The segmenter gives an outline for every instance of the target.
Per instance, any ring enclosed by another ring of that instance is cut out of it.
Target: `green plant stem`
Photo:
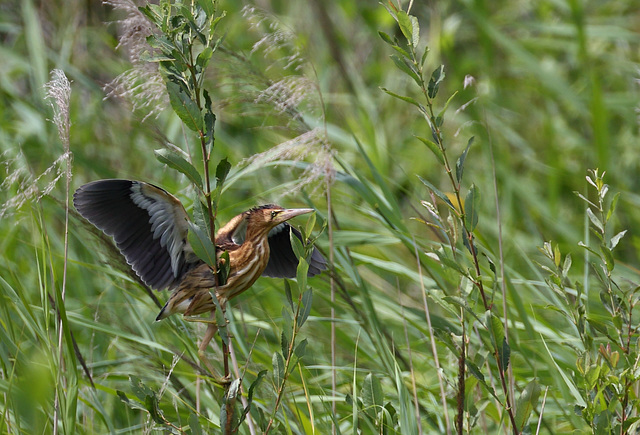
[[[298,304],[293,319],[292,332],[292,336],[288,346],[284,369],[284,375],[281,383],[278,387],[278,391],[273,411],[267,426],[264,432],[264,435],[268,434],[273,424],[276,414],[281,402],[286,384],[289,374],[289,369],[294,352],[295,340],[299,331],[298,324],[298,318],[300,311],[300,307],[302,299],[302,293],[300,293],[298,297]]]
[[[481,277],[481,273],[477,251],[473,242],[474,239],[472,231],[467,230],[467,222],[460,194],[461,186],[454,176],[445,148],[441,130],[437,125],[436,118],[433,108],[433,102],[429,94],[424,78],[424,72],[422,66],[417,60],[415,50],[412,44],[409,44],[413,63],[419,72],[421,91],[427,102],[428,113],[426,113],[430,127],[435,134],[437,141],[437,145],[442,154],[445,170],[453,188],[458,206],[458,216],[465,232],[472,257],[475,271],[477,277],[473,279],[474,284],[479,290],[485,310],[491,310],[492,306],[488,302]],[[515,420],[515,416],[511,404],[509,389],[506,383],[504,368],[501,363],[498,348],[499,344],[497,342],[493,350],[493,354],[497,364],[502,389],[505,396],[505,408],[510,419],[514,435],[519,433]],[[464,369],[464,365],[460,362],[460,367]],[[461,357],[464,358],[464,352]]]

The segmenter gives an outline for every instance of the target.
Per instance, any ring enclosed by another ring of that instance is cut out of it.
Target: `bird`
[[[293,218],[316,210],[309,208],[287,209],[274,204],[258,206],[239,214],[218,230],[215,239],[217,261],[225,261],[223,253],[228,252],[228,275],[225,284],[217,285],[218,278],[211,267],[196,255],[187,238],[190,219],[180,200],[160,187],[146,182],[122,179],[103,179],[84,184],[75,191],[73,201],[76,209],[82,217],[114,239],[116,246],[134,271],[147,286],[159,290],[167,289],[173,291],[155,320],[159,321],[179,312],[188,320],[196,320],[191,317],[217,310],[211,292],[212,288],[220,306],[224,311],[228,300],[249,289],[260,276],[280,278],[295,278],[298,261],[291,245],[290,233],[302,241],[302,234],[287,222]],[[312,277],[327,269],[327,261],[317,248],[313,247],[308,259],[309,266],[307,276]],[[201,357],[217,330],[215,321],[200,320],[210,324],[198,349]]]

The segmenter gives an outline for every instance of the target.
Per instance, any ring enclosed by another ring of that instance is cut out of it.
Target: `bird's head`
[[[290,209],[286,209],[280,206],[272,204],[268,204],[254,208],[246,212],[247,216],[247,232],[266,234],[274,228],[294,217],[315,211],[310,208]]]

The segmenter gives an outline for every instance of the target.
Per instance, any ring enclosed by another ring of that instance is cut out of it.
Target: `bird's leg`
[[[185,320],[191,322],[204,323],[209,324],[207,328],[198,349],[198,354],[199,358],[205,365],[209,371],[215,383],[222,385],[227,385],[230,381],[228,376],[220,377],[206,356],[206,350],[208,346],[218,330],[218,326],[215,317],[215,310],[211,314],[211,319],[205,319],[194,317],[184,317]]]
[[[225,376],[221,378],[215,375],[216,371],[214,370],[205,353],[208,346],[211,341],[218,330],[218,327],[214,319],[213,321],[209,322],[209,324],[202,339],[201,343],[199,347],[198,354],[200,358],[205,364],[209,370],[212,374],[215,382],[221,385],[226,385],[230,383],[230,379],[226,369],[225,372]],[[225,345],[223,342],[223,350],[225,349]],[[212,313],[212,316],[216,315]]]

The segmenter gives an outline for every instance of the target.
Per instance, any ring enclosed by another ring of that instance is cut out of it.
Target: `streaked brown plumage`
[[[179,200],[159,187],[144,182],[112,179],[95,181],[82,186],[74,193],[74,204],[79,213],[98,228],[114,238],[118,248],[141,279],[152,288],[174,290],[156,320],[161,320],[173,314],[196,315],[216,310],[209,290],[215,287],[215,277],[210,267],[195,255],[187,239],[189,217]],[[297,260],[290,244],[289,231],[301,240],[301,234],[286,222],[293,217],[314,211],[312,209],[286,209],[272,204],[251,209],[236,216],[216,233],[216,250],[218,257],[225,251],[229,253],[229,273],[226,283],[214,291],[223,309],[228,300],[248,289],[261,276],[292,278],[296,276]],[[309,259],[309,276],[313,276],[326,269],[326,261],[315,247]],[[206,334],[201,347],[202,352],[217,330],[212,323]]]

